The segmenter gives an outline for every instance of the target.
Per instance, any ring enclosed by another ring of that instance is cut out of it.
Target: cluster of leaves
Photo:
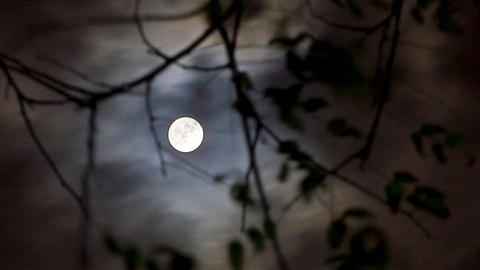
[[[283,182],[287,180],[291,169],[290,164],[292,163],[296,165],[296,169],[304,172],[304,177],[300,180],[299,185],[299,191],[302,195],[305,200],[309,201],[313,192],[324,185],[325,181],[326,175],[321,172],[316,168],[311,156],[301,151],[295,141],[290,140],[281,142],[278,147],[278,153],[288,156],[282,165],[278,176],[279,180]]]
[[[425,148],[425,141],[429,141],[431,151],[439,163],[443,164],[447,162],[447,158],[445,149],[455,149],[465,145],[462,137],[456,134],[451,133],[447,131],[444,127],[434,124],[430,123],[424,123],[418,130],[413,132],[410,137],[415,146],[416,150],[422,157],[426,157]],[[470,166],[475,163],[475,156],[467,150],[467,164]]]
[[[324,98],[320,97],[312,97],[302,101],[300,99],[301,93],[305,84],[303,83],[296,83],[284,89],[278,88],[267,88],[265,92],[265,96],[271,99],[277,107],[279,111],[279,116],[282,121],[292,127],[297,128],[301,125],[299,119],[295,109],[299,108],[308,113],[312,113],[317,111],[329,105],[328,103]]]
[[[431,187],[418,185],[418,179],[408,172],[402,171],[395,172],[391,181],[385,186],[385,190],[387,197],[387,201],[393,213],[397,213],[399,211],[401,202],[405,197],[410,204],[419,209],[426,211],[435,216],[442,218],[448,218],[450,214],[446,206],[443,193]]]
[[[430,9],[434,9],[432,20],[440,31],[447,32],[454,32],[459,30],[459,26],[457,21],[454,16],[454,10],[451,5],[449,0],[417,0],[415,6],[411,10],[411,15],[417,22],[422,24],[425,23],[425,13]]]
[[[362,71],[355,64],[354,54],[348,50],[327,40],[314,38],[311,34],[301,33],[294,38],[286,37],[277,37],[269,42],[273,45],[278,45],[286,49],[285,57],[286,61],[286,67],[288,71],[302,82],[320,81],[329,84],[337,90],[345,90],[360,86],[366,82]],[[308,39],[311,42],[305,56],[301,56],[298,52],[301,42]]]
[[[334,267],[338,270],[374,269],[378,270],[385,269],[388,261],[388,251],[385,239],[381,231],[376,227],[372,225],[366,225],[362,228],[350,235],[348,248],[348,252],[343,254],[337,255],[326,260],[326,263]],[[350,208],[345,211],[342,216],[332,221],[327,228],[327,236],[330,247],[335,250],[341,248],[349,235],[348,230],[348,224],[349,222],[372,218],[372,214],[361,208]]]
[[[149,255],[142,254],[139,248],[132,244],[122,245],[118,243],[116,239],[109,235],[106,235],[104,239],[107,248],[114,254],[122,258],[126,269],[131,270],[138,270],[142,269],[149,270],[195,270],[195,260],[191,257],[169,246],[157,246],[147,253]],[[159,263],[160,260],[163,263]]]
[[[276,234],[276,224],[270,219],[265,219],[263,223],[263,231],[260,230],[254,227],[249,228],[244,235],[250,243],[256,254],[264,251],[266,247],[266,239],[274,239]],[[230,265],[233,270],[239,270],[243,269],[244,262],[245,258],[245,249],[244,245],[242,241],[237,239],[233,239],[228,244],[228,258]]]

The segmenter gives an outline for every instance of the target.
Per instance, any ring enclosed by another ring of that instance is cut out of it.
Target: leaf
[[[345,120],[341,118],[337,118],[330,120],[327,124],[327,129],[334,135],[338,137],[346,137],[351,136],[355,138],[360,138],[361,136],[360,132],[356,129],[352,127],[348,126]]]
[[[319,97],[313,97],[315,98],[310,98],[306,100],[302,103],[302,107],[304,110],[305,111],[310,113],[313,112],[317,111],[327,106],[328,104],[323,98]]]
[[[354,218],[359,219],[372,217],[372,214],[368,211],[364,209],[360,208],[350,208],[346,210],[343,215],[343,218]]]
[[[445,139],[444,144],[449,147],[452,148],[458,147],[459,146],[463,144],[463,139],[461,136],[457,135],[448,135]]]
[[[289,154],[293,152],[297,151],[298,147],[296,142],[292,140],[286,140],[288,141],[283,141],[279,143],[278,148],[278,152],[282,154]]]
[[[425,20],[424,19],[423,15],[421,11],[418,7],[416,7],[412,9],[410,13],[412,17],[417,23],[422,24],[423,24]]]
[[[310,170],[310,171],[307,175],[300,183],[300,191],[303,197],[308,201],[310,198],[311,193],[324,184],[326,175],[315,170]]]
[[[279,172],[278,176],[277,176],[280,182],[286,182],[286,181],[288,178],[290,170],[290,166],[289,166],[288,162],[284,162],[281,167]]]
[[[421,156],[425,156],[425,154],[423,148],[423,143],[422,136],[419,132],[415,132],[410,135],[411,139],[414,144],[417,151]]]
[[[286,54],[286,67],[288,71],[289,71],[295,76],[302,80],[306,78],[306,72],[308,71],[305,63],[303,59],[295,53],[292,51],[287,51]]]
[[[360,269],[371,269],[373,266],[373,269],[385,269],[386,265],[388,261],[388,256],[387,245],[383,235],[378,229],[372,226],[368,226],[362,229],[351,238],[350,243],[350,249],[352,253],[352,256],[359,265],[364,266]]]
[[[430,123],[424,123],[421,127],[419,133],[424,136],[429,136],[444,133],[446,132],[446,129],[438,125],[437,125]]]
[[[246,205],[252,206],[255,204],[253,199],[251,196],[249,187],[246,184],[242,183],[235,183],[231,188],[230,193],[233,199],[237,202],[241,204],[246,203]]]
[[[185,255],[178,252],[172,252],[172,258],[170,264],[170,269],[173,270],[190,270],[194,269],[195,261],[190,257]]]
[[[265,92],[265,96],[271,98],[272,100],[277,106],[281,119],[286,123],[294,127],[298,126],[299,121],[295,114],[294,110],[299,104],[299,97],[303,89],[304,83],[297,83],[292,85],[285,89],[273,88],[267,88]]]
[[[353,59],[350,53],[346,50],[333,44],[333,43],[323,40],[318,40],[313,42],[308,51],[305,61],[306,64],[309,69],[318,80],[330,83],[335,86],[345,86],[346,84],[350,84],[354,81],[357,71],[355,68]]]
[[[233,270],[241,270],[243,266],[244,254],[244,250],[242,245],[239,241],[235,240],[234,240],[229,243],[228,248],[228,252],[229,262]]]
[[[253,89],[253,84],[248,73],[244,71],[238,73],[239,79],[240,84],[242,89],[247,90],[249,90]]]
[[[109,250],[113,253],[117,254],[121,254],[123,252],[121,247],[120,246],[116,241],[111,235],[106,235],[104,238],[105,245],[106,245]]]
[[[446,162],[447,160],[447,159],[444,152],[443,147],[441,144],[435,143],[437,144],[432,145],[432,151],[436,158],[438,162],[442,164]]]
[[[454,20],[453,16],[453,12],[449,6],[448,2],[443,1],[442,0],[440,5],[437,9],[434,15],[433,19],[437,26],[437,27],[440,31],[447,32],[454,32],[459,30],[459,28],[458,23]]]
[[[265,233],[268,238],[272,239],[276,238],[276,226],[275,222],[268,218],[267,217],[264,221],[263,225]]]
[[[130,246],[125,250],[123,255],[124,257],[125,267],[129,270],[133,270],[138,269],[141,264],[141,256],[140,252],[136,247]]]
[[[328,227],[327,231],[327,235],[329,243],[332,248],[336,249],[340,247],[346,235],[347,231],[347,227],[345,223],[342,219],[337,219],[332,222]]]
[[[420,209],[427,211],[436,216],[442,218],[449,218],[449,212],[445,205],[444,198],[444,194],[441,192],[433,188],[424,186],[418,186],[412,194],[408,196],[408,201],[414,206]]]
[[[385,186],[385,190],[387,197],[387,201],[389,205],[392,212],[395,213],[399,210],[399,206],[405,192],[404,185],[410,183],[417,182],[417,179],[407,172],[399,171],[394,174],[393,180],[389,184]]]
[[[247,230],[247,235],[252,244],[257,252],[262,251],[265,249],[265,241],[263,236],[261,232],[257,229],[252,227]]]

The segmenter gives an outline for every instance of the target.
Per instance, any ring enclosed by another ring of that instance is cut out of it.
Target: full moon
[[[192,118],[188,117],[182,117],[175,120],[170,126],[168,132],[168,139],[173,148],[181,152],[191,152],[198,148],[202,142],[204,136],[203,129],[198,121]]]

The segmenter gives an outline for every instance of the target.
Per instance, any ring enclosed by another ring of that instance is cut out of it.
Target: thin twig
[[[14,90],[16,95],[20,110],[21,115],[26,126],[28,132],[34,143],[41,154],[44,158],[61,185],[71,196],[76,202],[79,206],[83,213],[85,211],[82,200],[81,196],[74,190],[66,180],[60,171],[56,163],[43,145],[35,130],[30,118],[27,112],[25,104],[25,98],[22,92],[17,84],[9,72],[5,63],[0,59],[0,65],[7,80]]]
[[[96,122],[97,109],[96,104],[91,104],[89,108],[88,127],[87,138],[86,142],[87,156],[86,165],[82,177],[81,181],[83,205],[85,210],[84,215],[82,231],[82,240],[80,249],[81,269],[85,270],[89,269],[90,263],[89,248],[91,223],[92,215],[91,217],[90,192],[90,182],[93,172],[95,165],[95,144]]]
[[[147,114],[151,135],[154,141],[158,157],[160,162],[160,166],[162,175],[166,176],[166,162],[163,153],[163,148],[162,144],[159,139],[158,132],[155,125],[155,118],[153,112],[152,104],[151,100],[152,88],[152,82],[147,80],[146,84],[145,97],[145,106]]]

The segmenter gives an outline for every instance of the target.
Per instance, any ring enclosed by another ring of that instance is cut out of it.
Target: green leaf
[[[254,247],[257,252],[262,251],[265,249],[265,241],[262,233],[257,229],[252,227],[247,230],[247,235],[250,241]]]
[[[424,136],[429,136],[444,133],[446,132],[446,129],[438,125],[437,125],[430,123],[424,123],[421,127],[419,133]]]
[[[195,261],[190,257],[185,255],[178,252],[172,252],[172,258],[170,264],[170,269],[173,270],[190,270],[194,269],[195,263]]]
[[[408,201],[414,206],[420,209],[427,211],[436,216],[442,218],[449,218],[449,212],[445,205],[444,198],[444,194],[441,192],[433,188],[424,186],[418,186],[412,194],[408,196]]]
[[[125,266],[128,270],[132,270],[139,269],[141,262],[142,261],[140,252],[136,247],[130,246],[125,250],[123,255],[124,257]]]
[[[310,113],[313,112],[317,111],[327,106],[328,104],[323,98],[319,97],[313,97],[315,98],[310,98],[306,100],[302,103],[302,107],[304,110],[305,111]]]
[[[360,208],[350,208],[346,210],[343,215],[343,218],[354,218],[359,219],[372,217],[373,215],[368,211],[364,209]]]
[[[234,240],[229,243],[228,248],[229,261],[232,268],[232,269],[236,270],[240,270],[243,268],[244,254],[244,250],[242,245],[239,241],[235,240]]]
[[[412,133],[410,137],[411,137],[412,142],[413,142],[415,147],[417,151],[421,156],[425,156],[425,154],[423,148],[423,141],[421,133],[417,132],[413,132],[415,133]]]
[[[449,147],[452,148],[454,148],[462,145],[463,143],[463,139],[461,136],[452,134],[454,135],[448,135],[445,139],[444,144]]]
[[[400,203],[403,197],[405,192],[405,187],[404,189],[405,184],[414,183],[412,182],[417,182],[417,179],[408,172],[399,171],[394,173],[393,180],[389,184],[385,186],[385,190],[387,197],[387,201],[393,213],[395,213],[398,211]]]
[[[340,247],[346,235],[347,231],[347,227],[345,223],[342,219],[337,219],[332,222],[328,227],[327,231],[327,235],[329,243],[332,248],[336,249]]]
[[[272,239],[276,238],[276,226],[275,222],[268,218],[266,219],[264,219],[264,221],[263,225],[265,233],[268,238]]]
[[[249,90],[253,89],[253,84],[248,73],[244,71],[238,73],[239,79],[240,84],[242,89],[247,90]]]
[[[442,164],[446,162],[447,160],[447,159],[444,152],[443,147],[441,144],[437,143],[433,145],[432,146],[432,151],[436,158],[438,162]]]

